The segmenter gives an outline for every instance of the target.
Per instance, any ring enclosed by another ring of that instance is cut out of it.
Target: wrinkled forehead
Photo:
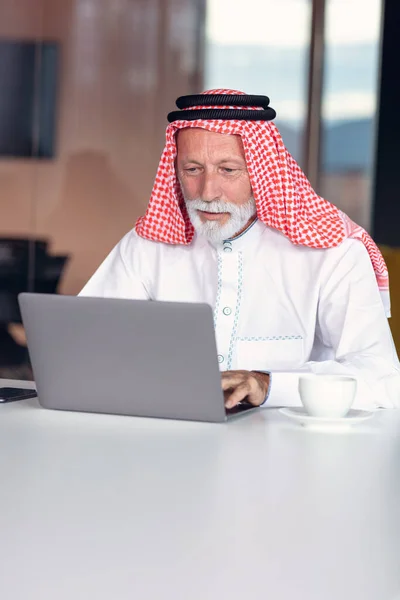
[[[176,140],[178,160],[192,156],[211,156],[239,158],[245,160],[245,154],[242,141],[240,135],[216,132],[201,128],[192,127],[178,130],[176,134]]]

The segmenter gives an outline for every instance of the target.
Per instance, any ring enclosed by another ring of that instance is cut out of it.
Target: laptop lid
[[[164,302],[22,293],[18,296],[40,403],[45,408],[152,417],[158,417],[218,422],[226,419],[218,365],[212,310],[207,304]]]

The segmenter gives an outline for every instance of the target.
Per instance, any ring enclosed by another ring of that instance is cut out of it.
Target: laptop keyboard
[[[229,416],[238,414],[255,407],[250,403],[245,401],[243,401],[232,408],[230,409],[225,409],[226,411],[226,415]]]

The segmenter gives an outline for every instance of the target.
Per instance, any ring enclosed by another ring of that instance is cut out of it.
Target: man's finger
[[[229,409],[232,408],[249,396],[250,391],[250,387],[247,382],[243,382],[234,389],[234,390],[228,397],[225,401],[225,407]]]

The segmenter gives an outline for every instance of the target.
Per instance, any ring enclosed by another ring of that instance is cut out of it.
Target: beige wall
[[[135,220],[145,210],[163,143],[167,112],[174,109],[174,100],[178,95],[199,91],[201,84],[198,55],[198,40],[201,29],[204,1],[198,0],[0,0],[0,36],[25,39],[49,39],[60,41],[61,58],[57,134],[57,157],[50,161],[0,159],[0,235],[33,235],[50,237],[52,252],[72,254],[72,260],[63,279],[62,292],[76,293],[119,238],[134,225]]]

